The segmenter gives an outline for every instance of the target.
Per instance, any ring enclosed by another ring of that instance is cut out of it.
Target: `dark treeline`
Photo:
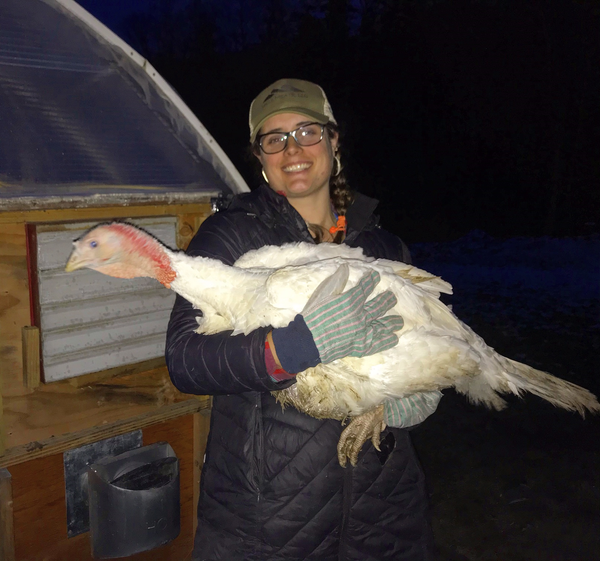
[[[384,225],[409,240],[449,239],[478,227],[494,235],[577,235],[597,232],[600,225],[600,3],[596,0],[296,0],[240,0],[181,3],[157,0],[151,15],[137,15],[128,21],[128,38],[176,88],[253,187],[259,180],[247,154],[247,110],[252,99],[264,86],[281,77],[300,77],[323,85],[342,128],[345,166],[352,186],[385,202],[380,208]]]

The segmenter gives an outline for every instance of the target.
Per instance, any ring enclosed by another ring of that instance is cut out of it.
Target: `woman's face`
[[[326,130],[322,140],[317,144],[310,146],[299,146],[291,135],[287,141],[287,147],[282,151],[275,154],[266,154],[261,150],[258,156],[268,180],[269,185],[273,190],[282,192],[289,198],[308,197],[325,189],[328,191],[333,162],[333,153],[337,145],[337,137],[330,139]],[[266,121],[261,129],[260,134],[275,132],[290,132],[311,121],[308,117],[294,113],[285,113],[273,116]]]

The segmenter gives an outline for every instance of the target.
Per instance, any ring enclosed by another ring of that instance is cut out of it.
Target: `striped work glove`
[[[364,275],[356,287],[340,295],[325,301],[315,310],[305,315],[304,320],[312,335],[322,363],[328,363],[346,356],[361,357],[377,353],[395,346],[399,340],[395,332],[403,327],[403,319],[397,315],[381,317],[397,303],[396,297],[389,291],[383,292],[371,300],[367,300],[380,280],[380,275],[375,270]]]
[[[398,315],[382,316],[396,304],[396,297],[389,291],[384,292],[369,301],[366,301],[381,278],[375,270],[364,275],[355,287],[342,294],[325,298],[310,308],[304,316],[299,314],[287,327],[272,330],[272,336],[280,363],[287,373],[297,373],[321,363],[328,363],[346,356],[360,357],[384,351],[396,345],[399,337],[394,333],[403,327],[403,318]]]
[[[384,421],[388,426],[400,428],[408,428],[421,423],[432,414],[436,411],[439,402],[443,394],[439,391],[432,391],[430,392],[420,392],[404,398],[389,400],[384,403]]]

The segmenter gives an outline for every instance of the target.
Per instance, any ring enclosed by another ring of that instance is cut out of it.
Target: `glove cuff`
[[[298,314],[295,318],[287,327],[274,329],[272,332],[272,336],[278,359],[284,370],[290,373],[296,374],[321,363],[319,352],[316,346],[312,335],[302,315]]]
[[[393,400],[391,399],[384,402],[384,420],[388,426],[399,428],[408,428],[420,424],[432,414],[434,413],[443,394],[438,391],[432,391],[430,392],[420,392],[407,397]]]

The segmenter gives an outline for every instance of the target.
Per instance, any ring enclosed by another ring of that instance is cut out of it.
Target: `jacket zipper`
[[[348,522],[351,508],[352,493],[353,467],[349,465],[344,469],[342,504],[342,521],[340,531],[340,540],[338,561],[345,561],[346,557],[347,543]]]
[[[256,426],[257,434],[255,455],[256,455],[257,474],[258,478],[257,485],[257,493],[259,502],[261,498],[260,493],[263,485],[264,469],[263,461],[264,451],[264,440],[262,416],[262,411],[261,394],[257,392],[257,402],[256,407],[257,411]]]
[[[255,428],[257,433],[255,439],[255,452],[254,450],[256,475],[257,479],[256,484],[256,523],[255,534],[261,543],[262,507],[262,500],[261,493],[264,476],[264,467],[263,463],[264,451],[264,439],[262,417],[262,407],[261,394],[257,392],[255,405],[256,413],[256,417]]]

